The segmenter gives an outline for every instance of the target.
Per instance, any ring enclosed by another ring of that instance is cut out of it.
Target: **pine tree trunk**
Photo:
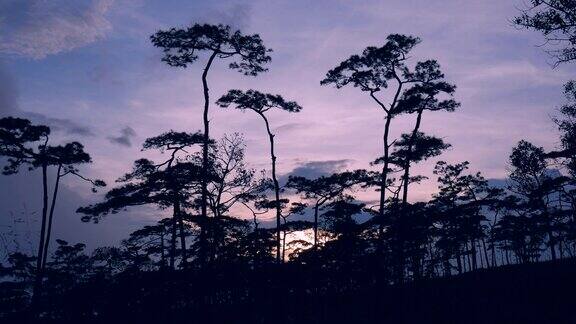
[[[166,265],[165,250],[164,233],[164,228],[161,230],[163,231],[160,237],[161,241],[161,268],[164,269]]]
[[[317,248],[318,242],[318,220],[319,204],[317,201],[314,208],[314,248]]]
[[[556,260],[557,258],[555,246],[555,238],[551,230],[548,230],[548,234],[549,240],[550,249],[552,260]],[[551,226],[550,222],[548,226],[551,227]]]
[[[477,257],[476,242],[475,240],[471,240],[471,250],[472,266],[472,270],[476,270],[477,268]]]
[[[185,268],[187,265],[187,257],[186,240],[184,223],[183,218],[181,211],[180,203],[177,199],[174,204],[174,213],[176,218],[175,221],[177,220],[178,221],[180,240],[181,248],[182,252],[182,266]]]
[[[420,109],[417,116],[416,123],[411,136],[408,146],[407,151],[406,158],[404,162],[403,187],[402,205],[405,213],[405,208],[407,204],[409,183],[410,178],[409,177],[410,167],[412,155],[412,151],[415,140],[417,135],[420,128],[422,117],[423,111],[424,110]]]
[[[490,262],[487,251],[486,243],[484,237],[482,239],[482,245],[487,268],[489,268],[491,267]]]
[[[281,251],[282,247],[281,242],[281,217],[280,194],[280,189],[276,174],[276,165],[277,157],[275,156],[274,139],[275,136],[272,132],[267,118],[262,112],[256,111],[264,120],[270,144],[270,153],[272,165],[272,176],[274,187],[275,200],[276,218],[276,257],[276,261],[281,264],[282,258]]]
[[[170,263],[170,267],[173,271],[175,268],[176,246],[177,236],[177,217],[174,210],[173,210],[173,214],[171,228],[171,234]]]
[[[48,254],[52,228],[54,211],[55,209],[55,204],[57,200],[57,196],[59,188],[59,184],[61,176],[60,176],[62,165],[59,165],[57,170],[55,183],[52,200],[49,213],[48,224],[45,241],[44,248],[42,264],[42,268],[45,268],[47,260],[47,256]]]
[[[391,121],[393,117],[393,113],[399,97],[402,91],[403,83],[395,73],[395,77],[398,82],[398,85],[392,102],[388,110],[386,108],[384,104],[374,96],[375,91],[371,91],[370,94],[371,98],[386,112],[386,120],[383,138],[383,147],[384,149],[383,164],[380,187],[379,216],[379,236],[378,249],[380,253],[383,253],[383,241],[384,227],[383,223],[384,217],[384,209],[386,197],[386,191],[389,160],[389,151],[390,145],[388,144],[389,140],[390,128]],[[396,71],[393,65],[394,74]]]
[[[460,255],[456,255],[457,265],[458,273],[461,274],[462,274],[463,270],[462,272],[462,264],[461,257]]]
[[[386,197],[386,193],[387,179],[389,164],[389,149],[390,147],[388,143],[389,139],[390,126],[392,118],[392,114],[388,113],[386,119],[385,128],[383,138],[383,149],[384,147],[383,163],[380,187],[379,217],[379,242],[378,246],[381,254],[383,251],[383,247],[384,221],[384,209]]]
[[[47,164],[44,160],[41,167],[42,171],[43,195],[43,200],[42,219],[40,235],[39,242],[38,253],[36,263],[36,268],[35,281],[33,289],[33,295],[32,299],[33,307],[38,306],[37,303],[41,293],[42,288],[43,274],[42,264],[44,247],[45,239],[45,235],[47,219],[48,199],[47,176]]]
[[[202,162],[201,196],[201,215],[202,219],[200,223],[200,234],[199,255],[200,263],[203,264],[206,260],[206,231],[205,227],[207,222],[207,200],[208,192],[207,188],[208,182],[209,146],[210,142],[209,129],[209,106],[210,102],[209,91],[207,80],[208,73],[213,61],[218,53],[215,50],[210,57],[203,71],[202,78],[204,101],[203,121],[204,127],[203,139]]]

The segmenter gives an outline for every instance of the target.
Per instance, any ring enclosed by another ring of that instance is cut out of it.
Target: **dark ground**
[[[226,272],[213,269],[204,273],[181,272],[149,273],[121,276],[116,279],[89,284],[63,296],[47,298],[43,323],[305,323],[539,323],[576,323],[576,259],[524,265],[505,266],[495,269],[481,270],[449,278],[428,280],[395,287],[376,287],[369,274],[349,272],[342,273],[312,272],[297,266],[288,265],[254,271],[226,268]],[[24,314],[15,314],[4,323],[23,323]],[[363,287],[352,290],[348,287]]]

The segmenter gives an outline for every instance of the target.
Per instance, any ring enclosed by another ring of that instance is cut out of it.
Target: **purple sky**
[[[550,60],[538,45],[544,42],[539,34],[516,29],[510,22],[523,1],[482,0],[405,1],[200,1],[88,0],[82,1],[0,0],[0,115],[22,115],[58,129],[58,140],[78,140],[85,144],[96,162],[85,171],[91,176],[103,178],[110,183],[129,169],[133,160],[144,155],[138,150],[144,139],[169,129],[195,131],[201,128],[202,97],[200,71],[204,58],[188,69],[171,68],[160,62],[161,52],[150,44],[148,37],[158,29],[200,22],[231,24],[246,33],[259,33],[267,46],[274,49],[269,72],[253,78],[226,69],[226,62],[218,62],[209,77],[213,102],[229,88],[251,89],[282,94],[285,98],[298,101],[305,109],[299,114],[275,113],[270,116],[276,134],[280,174],[287,174],[294,170],[310,175],[339,169],[364,168],[381,153],[383,114],[366,95],[353,88],[338,90],[318,85],[325,73],[339,62],[371,45],[380,46],[389,33],[404,33],[421,37],[423,41],[412,54],[414,60],[437,59],[449,80],[458,86],[456,97],[463,105],[456,113],[431,113],[425,117],[423,129],[454,145],[440,159],[454,162],[469,160],[472,169],[482,171],[487,178],[504,178],[509,150],[519,140],[524,138],[548,148],[555,146],[557,135],[549,117],[562,102],[561,86],[574,72],[570,65],[551,69]],[[265,130],[257,115],[211,107],[212,133],[217,138],[225,133],[242,132],[247,140],[247,158],[253,168],[268,168],[269,161]],[[108,231],[110,241],[118,240],[141,222],[141,214],[109,221],[97,228],[80,225],[73,206],[61,211],[69,222],[56,229],[63,236],[98,241],[97,231]],[[0,214],[20,213],[25,203],[33,210],[39,206],[26,192],[39,189],[32,183],[36,178],[22,176],[12,179],[0,178]],[[75,182],[66,182],[69,192],[83,202],[95,199],[87,187]],[[433,178],[411,191],[411,199],[426,199],[436,186]],[[396,135],[411,128],[413,119],[396,120],[393,130]],[[429,175],[436,159],[424,163],[414,170]],[[14,190],[14,186],[31,189]]]

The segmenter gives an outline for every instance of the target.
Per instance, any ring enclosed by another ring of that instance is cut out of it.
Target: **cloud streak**
[[[68,135],[72,135],[84,137],[89,137],[94,136],[93,131],[89,127],[76,122],[70,119],[62,118],[57,118],[49,117],[39,113],[27,112],[21,112],[16,115],[29,119],[34,122],[39,124],[46,125],[50,127],[52,131],[62,132]]]
[[[4,13],[0,20],[0,52],[9,54],[41,59],[49,55],[65,52],[94,42],[105,37],[106,33],[113,29],[110,23],[106,18],[106,14],[113,2],[112,0],[74,1],[57,0],[53,1],[31,0],[11,0],[3,2],[0,6],[0,12]]]

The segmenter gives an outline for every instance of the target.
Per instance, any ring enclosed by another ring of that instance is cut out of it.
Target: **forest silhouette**
[[[34,256],[13,250],[0,265],[0,321],[4,323],[168,323],[185,322],[214,323],[576,323],[574,294],[576,263],[576,82],[568,80],[564,88],[565,102],[552,119],[559,133],[559,146],[550,152],[524,139],[511,148],[506,186],[495,186],[466,161],[454,163],[439,161],[433,167],[438,188],[429,201],[413,201],[409,189],[427,178],[414,172],[414,166],[440,155],[451,146],[444,139],[422,132],[428,116],[438,112],[453,112],[462,106],[454,97],[458,87],[447,81],[438,61],[413,54],[421,39],[412,35],[389,34],[381,44],[360,49],[318,78],[321,86],[355,89],[372,100],[374,118],[383,118],[381,152],[365,169],[346,170],[314,178],[292,175],[282,182],[277,172],[277,154],[272,110],[293,114],[309,108],[280,95],[251,90],[232,89],[216,98],[210,91],[208,79],[212,65],[222,63],[247,77],[256,77],[269,69],[272,51],[257,34],[247,35],[226,25],[195,24],[190,27],[161,30],[150,37],[151,43],[163,53],[162,61],[175,68],[202,65],[200,79],[203,89],[202,130],[168,130],[143,142],[142,151],[158,151],[157,160],[140,158],[111,186],[80,172],[93,160],[80,142],[52,144],[50,127],[16,117],[0,118],[0,153],[4,175],[40,170],[43,196],[29,198],[42,200],[37,252]],[[66,177],[78,177],[95,191],[106,191],[102,201],[78,208],[78,217],[91,226],[139,205],[161,209],[166,218],[132,232],[119,246],[100,247],[88,254],[85,244],[66,242],[52,235],[59,188]],[[572,64],[576,59],[576,1],[533,0],[530,7],[511,20],[517,27],[540,32],[555,45],[547,50],[557,64]],[[244,137],[236,133],[217,138],[210,137],[210,109],[239,109],[258,115],[271,160],[267,171],[259,172],[246,163]],[[392,131],[399,117],[411,118],[411,126],[395,138]],[[377,203],[362,201],[359,192],[378,193]],[[189,113],[196,116],[199,110],[192,106]],[[272,214],[273,222],[263,221]]]

